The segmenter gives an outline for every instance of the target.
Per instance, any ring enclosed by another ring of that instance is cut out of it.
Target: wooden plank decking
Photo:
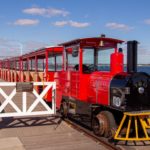
[[[62,122],[58,126],[57,122],[60,118],[48,117],[42,117],[40,118],[32,118],[16,119],[12,119],[8,118],[3,120],[1,120],[0,125],[1,129],[0,130],[0,139],[14,137],[18,138],[21,142],[25,149],[30,150],[35,150],[33,149],[40,150],[80,150],[78,149],[85,150],[94,150],[105,149],[104,147],[99,145],[99,144],[87,137],[81,133],[75,130],[69,126],[64,122]]]

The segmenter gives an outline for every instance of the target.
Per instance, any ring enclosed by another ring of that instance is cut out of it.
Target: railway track
[[[113,150],[121,150],[125,148],[117,147],[114,143],[114,142],[112,143],[108,142],[108,139],[100,137],[97,136],[93,134],[93,132],[85,128],[73,121],[69,119],[65,119],[67,118],[63,119],[68,125],[77,130],[81,133],[85,134],[84,135],[89,137],[93,140],[97,142],[101,145],[102,145],[108,149]]]

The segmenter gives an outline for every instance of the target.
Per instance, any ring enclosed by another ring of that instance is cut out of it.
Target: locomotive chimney
[[[127,44],[127,72],[130,73],[137,72],[137,48],[138,42],[136,41],[128,41]]]

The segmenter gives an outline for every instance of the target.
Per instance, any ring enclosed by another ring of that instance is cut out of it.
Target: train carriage
[[[138,41],[131,41],[127,42],[127,70],[124,70],[124,56],[122,48],[118,48],[124,41],[118,39],[108,38],[103,35],[100,37],[77,39],[54,46],[50,47],[46,47],[24,55],[17,57],[3,60],[0,62],[1,66],[0,74],[2,79],[14,82],[36,82],[38,81],[43,82],[43,86],[37,87],[37,91],[40,92],[44,87],[44,81],[56,81],[56,106],[63,116],[64,117],[72,117],[77,120],[82,122],[85,125],[93,129],[94,133],[100,136],[111,137],[120,140],[150,140],[147,130],[150,126],[150,117],[149,119],[150,111],[150,77],[147,73],[137,72],[137,49]],[[50,90],[45,96],[45,100],[47,103],[51,103],[51,94]],[[138,133],[142,131],[141,135]],[[106,63],[106,57],[108,60]]]

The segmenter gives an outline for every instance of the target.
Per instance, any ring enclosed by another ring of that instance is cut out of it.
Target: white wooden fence
[[[24,116],[41,115],[52,115],[56,113],[56,104],[55,99],[56,87],[56,83],[54,82],[44,82],[44,87],[45,87],[43,91],[39,94],[37,92],[35,88],[34,87],[32,93],[34,94],[36,98],[30,106],[29,105],[27,110],[27,93],[28,92],[22,92],[22,98],[21,96],[22,102],[22,108],[19,108],[15,103],[15,98],[13,101],[12,99],[16,94],[16,83],[14,82],[0,82],[0,94],[4,97],[4,101],[1,103],[0,108],[0,117],[7,117]],[[43,98],[49,90],[50,89],[52,89],[52,108],[48,106],[45,102]],[[13,87],[13,88],[12,92],[8,95],[5,93],[4,88],[2,90],[2,87]],[[9,104],[14,108],[15,112],[9,112],[3,111],[6,107]],[[40,102],[45,110],[41,110],[35,111],[34,110],[38,105]],[[43,87],[43,82],[33,82],[33,87],[42,85]],[[29,102],[30,100],[30,99],[28,100]]]

